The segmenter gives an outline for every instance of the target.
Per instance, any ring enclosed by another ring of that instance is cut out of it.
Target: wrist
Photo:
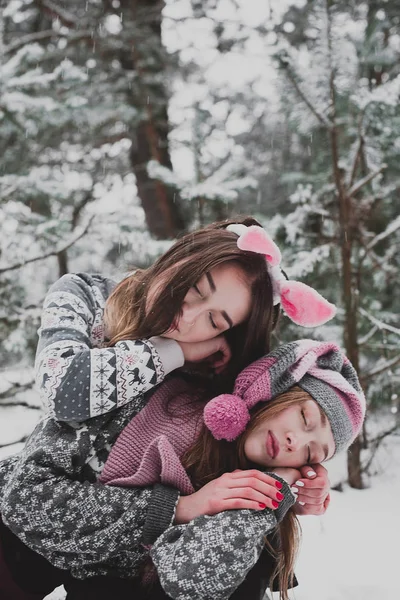
[[[189,507],[190,502],[188,503],[189,496],[180,496],[177,503],[176,508],[174,522],[175,525],[179,525],[189,523],[191,519]]]

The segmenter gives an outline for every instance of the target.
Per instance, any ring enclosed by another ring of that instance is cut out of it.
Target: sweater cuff
[[[278,508],[273,511],[275,516],[278,523],[282,521],[287,512],[291,506],[293,506],[296,500],[296,497],[291,490],[289,485],[287,481],[279,476],[272,472],[265,472],[270,476],[282,483],[282,488],[280,491],[284,496],[283,500],[279,504]]]
[[[143,543],[145,546],[153,544],[156,540],[172,523],[175,515],[176,507],[180,494],[178,489],[159,484],[155,484],[153,490],[150,500],[147,516],[144,526],[143,533]]]
[[[183,352],[179,343],[174,340],[158,336],[154,336],[148,339],[156,350],[164,367],[165,375],[182,366],[185,361]]]

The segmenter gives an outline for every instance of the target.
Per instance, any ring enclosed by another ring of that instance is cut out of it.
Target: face
[[[215,267],[205,274],[187,293],[183,302],[181,316],[177,318],[172,327],[162,336],[182,342],[199,342],[214,338],[229,329],[245,321],[250,314],[251,300],[251,293],[249,285],[245,281],[241,271],[236,265],[228,264]]]
[[[335,444],[330,425],[324,414],[320,411],[316,402],[311,399],[304,402],[288,407],[275,416],[260,422],[248,436],[245,442],[244,451],[247,459],[262,466],[273,467],[287,467],[298,468],[304,465],[323,462],[333,455],[335,448]]]

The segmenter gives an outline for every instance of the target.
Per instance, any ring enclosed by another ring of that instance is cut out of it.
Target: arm
[[[278,509],[274,511],[267,509],[263,511],[241,510],[224,511],[213,516],[200,516],[188,524],[170,527],[156,541],[150,553],[157,570],[162,585],[167,594],[176,600],[205,600],[211,598],[216,600],[228,598],[245,578],[248,572],[257,561],[264,545],[265,536],[272,531],[282,519],[295,500],[285,480],[280,480],[283,485],[282,490],[285,497]]]
[[[93,482],[85,481],[85,469],[91,446],[90,437],[84,430],[75,430],[69,426],[49,418],[39,424],[29,440],[2,491],[2,516],[6,525],[27,545],[59,568],[70,570],[75,577],[82,578],[103,574],[125,577],[135,575],[142,560],[147,553],[143,545],[152,543],[172,521],[178,494],[176,490],[162,486],[129,489],[107,486]],[[79,460],[81,467],[75,466]]]
[[[67,274],[56,282],[50,289],[45,299],[35,365],[37,382],[44,404],[55,418],[61,421],[80,421],[109,412],[130,402],[136,402],[138,413],[145,403],[143,394],[163,380],[167,373],[184,364],[183,352],[177,342],[161,338],[149,340],[128,340],[119,342],[112,348],[92,347],[96,345],[104,345],[104,328],[103,315],[106,298],[111,291],[111,283],[95,276]]]

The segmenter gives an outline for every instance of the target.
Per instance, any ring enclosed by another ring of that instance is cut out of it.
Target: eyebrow
[[[208,272],[206,272],[206,277],[208,281],[212,293],[214,293],[216,291],[216,287],[213,279],[210,273]]]
[[[210,273],[206,271],[206,277],[212,294],[213,293],[217,290],[216,289],[215,283]],[[224,319],[225,319],[229,326],[229,328],[233,328],[233,321],[225,310],[224,309],[221,313]]]

